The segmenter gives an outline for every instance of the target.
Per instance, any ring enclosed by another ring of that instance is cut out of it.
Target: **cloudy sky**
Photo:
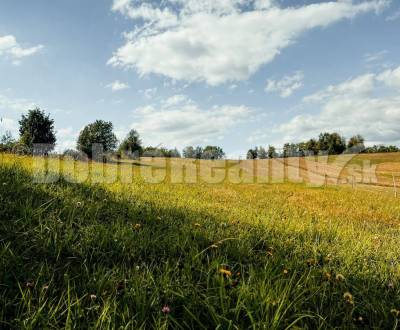
[[[149,1],[131,0],[34,0],[1,0],[0,8],[0,135],[9,130],[17,137],[18,119],[28,109],[37,106],[49,112],[56,121],[59,150],[74,146],[77,135],[84,125],[96,119],[113,121],[117,136],[121,138],[132,128],[138,129],[145,144],[179,148],[193,144],[216,144],[222,146],[230,157],[244,155],[249,147],[295,141],[317,136],[320,131],[337,131],[346,136],[359,133],[365,136],[369,144],[380,143],[400,144],[400,1],[394,0],[170,0]]]

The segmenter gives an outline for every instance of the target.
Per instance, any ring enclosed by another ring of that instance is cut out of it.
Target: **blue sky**
[[[152,1],[126,0],[70,0],[50,1],[3,0],[0,4],[0,124],[0,135],[9,129],[17,137],[18,119],[28,108],[38,106],[50,113],[56,122],[59,150],[74,146],[77,135],[83,126],[97,119],[111,120],[120,139],[133,127],[139,131],[145,144],[181,148],[187,145],[218,144],[232,157],[244,155],[251,146],[273,144],[278,146],[287,141],[296,141],[317,136],[320,131],[337,131],[347,137],[359,133],[365,136],[368,144],[381,143],[400,144],[400,2],[387,0],[298,1],[292,0],[174,0]]]

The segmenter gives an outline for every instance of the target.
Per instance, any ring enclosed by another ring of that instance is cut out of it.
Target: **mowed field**
[[[55,177],[47,183],[36,183],[35,169],[43,160],[2,154],[0,162],[0,328],[58,328],[169,329],[266,329],[397,328],[400,315],[400,204],[394,193],[394,186],[399,183],[400,159],[399,154],[361,155],[340,162],[332,157],[316,164],[313,159],[284,160],[283,179],[281,167],[272,165],[270,161],[243,162],[239,171],[234,161],[217,163],[180,160],[160,162],[155,158],[132,162],[124,161],[122,165],[49,160],[49,171],[60,169],[65,176]],[[180,180],[180,171],[174,172],[183,162],[195,167],[195,174],[202,174],[210,180]],[[365,161],[376,166],[377,182],[365,183],[365,175],[357,176],[357,171],[364,173]],[[219,166],[221,177],[210,175],[214,166]],[[367,188],[379,186],[384,190]]]

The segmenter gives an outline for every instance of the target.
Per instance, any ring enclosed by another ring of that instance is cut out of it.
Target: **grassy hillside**
[[[390,195],[351,189],[345,186],[310,188],[303,184],[234,184],[226,182],[217,184],[174,184],[167,182],[156,184],[145,183],[137,174],[150,163],[145,163],[120,168],[119,178],[134,175],[131,183],[96,184],[94,178],[103,172],[100,164],[93,164],[91,170],[92,179],[73,184],[62,178],[57,183],[39,184],[32,182],[32,159],[2,155],[0,170],[0,328],[53,328],[64,327],[89,328],[167,328],[278,329],[296,326],[309,329],[340,327],[348,328],[369,327],[393,329],[397,326],[400,311],[400,261],[399,248],[400,202]]]

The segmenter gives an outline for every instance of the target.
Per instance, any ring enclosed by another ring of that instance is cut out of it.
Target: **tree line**
[[[392,145],[388,146],[380,145],[375,145],[371,147],[366,147],[364,137],[358,134],[353,136],[346,142],[346,138],[335,132],[333,133],[325,132],[320,134],[317,139],[312,139],[298,143],[285,143],[282,150],[279,153],[276,148],[270,145],[267,149],[261,146],[249,149],[247,153],[247,159],[264,159],[282,157],[280,158],[310,156],[322,154],[331,155],[336,155],[346,153],[350,153],[354,154],[359,153],[377,153],[396,152],[400,151],[398,147]]]
[[[101,146],[100,154],[111,154],[118,157],[136,158],[143,157],[161,157],[201,159],[223,159],[226,155],[222,148],[218,146],[188,146],[183,149],[181,154],[176,148],[170,149],[163,147],[144,146],[138,132],[133,128],[120,143],[113,131],[113,123],[102,120],[97,120],[83,127],[77,139],[76,149],[67,149],[63,154],[78,159],[87,157],[93,159],[96,146]],[[334,155],[345,153],[375,153],[396,152],[400,151],[398,147],[394,146],[377,145],[370,147],[365,146],[365,139],[360,135],[352,136],[348,141],[342,136],[336,132],[332,133],[325,132],[320,134],[318,138],[298,143],[285,143],[281,151],[271,145],[266,148],[260,146],[248,150],[246,159],[264,159],[282,157],[298,157],[322,154]],[[0,138],[0,152],[10,152],[30,154],[37,152],[44,154],[53,152],[56,141],[54,122],[50,115],[37,108],[24,113],[19,121],[19,139],[14,139],[9,131]],[[38,144],[43,145],[40,149],[37,148]]]
[[[144,146],[138,132],[133,128],[119,144],[117,138],[113,130],[113,123],[102,120],[97,120],[85,126],[80,132],[77,140],[76,149],[66,149],[63,154],[78,159],[82,159],[87,157],[91,159],[96,155],[110,154],[119,157],[125,157],[134,159],[141,157],[163,157],[180,158],[181,154],[177,148],[171,149],[163,147]],[[56,136],[54,124],[54,120],[50,118],[50,115],[41,110],[36,108],[23,115],[19,123],[19,140],[13,138],[10,132],[6,132],[0,139],[0,152],[11,152],[27,154],[37,153],[44,154],[50,153],[54,150],[56,141]],[[196,147],[188,146],[182,151],[185,158],[218,159],[224,158],[225,154],[221,148],[217,146]],[[97,154],[96,147],[102,147]]]

